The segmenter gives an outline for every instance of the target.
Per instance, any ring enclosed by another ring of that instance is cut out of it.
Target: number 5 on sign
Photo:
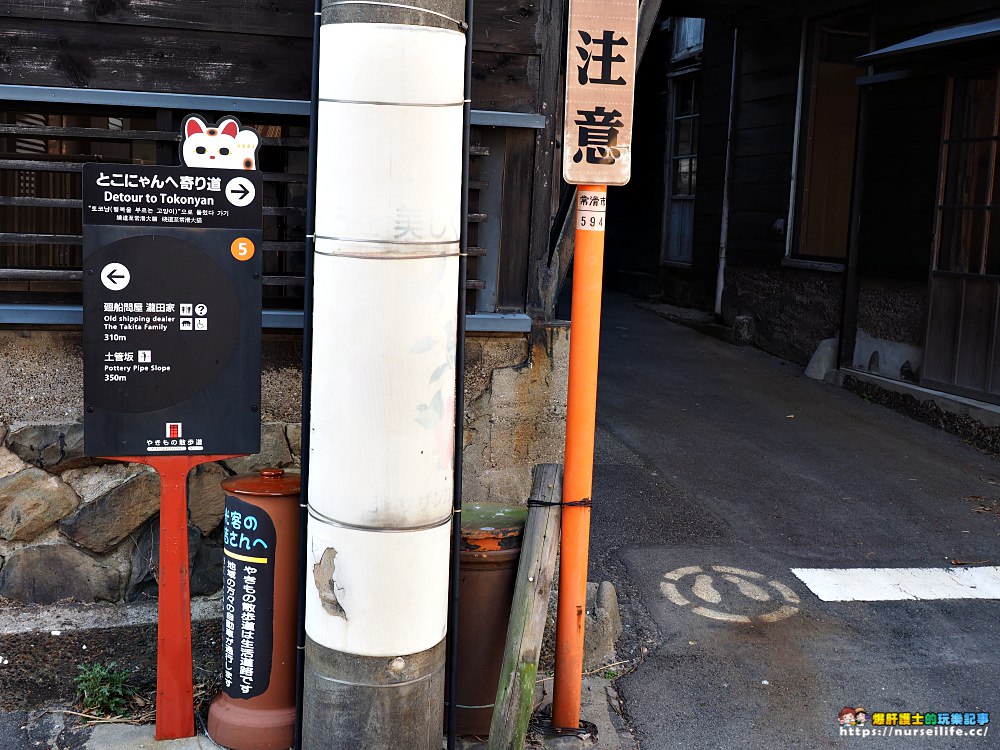
[[[249,260],[253,257],[255,250],[254,243],[249,239],[245,237],[239,237],[232,242],[231,247],[231,254],[236,260],[243,261]]]

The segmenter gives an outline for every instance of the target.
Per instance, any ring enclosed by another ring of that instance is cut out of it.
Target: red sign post
[[[147,464],[156,470],[160,478],[160,546],[158,576],[158,627],[156,717],[155,736],[158,741],[194,736],[193,685],[188,541],[187,476],[191,469],[200,464],[234,458],[234,454],[203,456],[139,456],[115,457],[119,460]]]
[[[563,174],[566,183],[577,184],[576,219],[565,457],[555,674],[552,721],[555,727],[567,729],[579,728],[593,465],[607,185],[626,185],[631,173],[631,132],[638,10],[637,0],[571,0],[569,12],[569,35],[564,139]]]

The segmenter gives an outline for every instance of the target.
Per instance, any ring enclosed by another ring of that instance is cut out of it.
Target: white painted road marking
[[[790,571],[796,576],[822,601],[877,601],[963,599],[1000,599],[1000,566],[983,567],[935,568],[885,568],[821,569],[794,568]]]
[[[700,566],[681,567],[664,574],[660,585],[661,591],[667,599],[679,607],[687,607],[693,603],[679,589],[680,584],[690,585],[691,594],[708,604],[719,605],[723,603],[724,597],[717,587],[713,574],[730,584],[742,598],[726,603],[737,609],[747,607],[748,602],[764,603],[775,602],[770,611],[754,614],[742,614],[699,605],[693,607],[691,611],[701,616],[713,619],[739,623],[764,622],[776,622],[797,613],[800,600],[797,594],[787,586],[775,580],[768,580],[762,573],[729,566],[714,565],[707,571]],[[694,575],[694,580],[690,584],[682,579]],[[767,590],[768,586],[780,595],[780,599]]]

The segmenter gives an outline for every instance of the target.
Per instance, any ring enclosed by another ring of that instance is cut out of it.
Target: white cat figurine
[[[243,129],[235,118],[225,118],[216,125],[209,125],[197,115],[189,115],[183,122],[182,131],[185,135],[181,148],[182,163],[188,167],[249,170],[256,170],[256,153],[259,143],[258,133],[251,129]]]

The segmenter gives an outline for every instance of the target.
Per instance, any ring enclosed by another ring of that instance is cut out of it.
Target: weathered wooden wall
[[[741,29],[741,54],[734,157],[732,166],[729,261],[736,262],[752,259],[775,265],[784,254],[785,236],[775,228],[776,222],[784,222],[787,217],[794,131],[801,22],[796,17],[775,20]],[[703,121],[703,129],[710,123]]]
[[[704,65],[701,75],[698,176],[693,233],[692,282],[691,300],[707,306],[714,303],[722,218],[722,209],[732,70],[733,29],[730,23],[719,22],[706,25],[704,44]]]
[[[207,0],[186,3],[169,0],[42,0],[30,3],[19,0],[0,0],[0,84],[76,87],[290,99],[308,99],[309,90],[313,2],[309,0]],[[478,4],[474,27],[474,108],[490,110],[538,113],[542,108],[541,59],[544,34],[539,0],[496,0]]]
[[[157,0],[0,0],[0,101],[4,84],[279,99],[308,99],[310,91],[313,0],[200,0],[193,2]],[[505,310],[540,310],[539,267],[548,255],[548,236],[553,214],[553,170],[558,153],[556,133],[561,100],[562,34],[567,0],[480,0],[474,9],[472,107],[481,110],[545,115],[546,123],[543,129],[509,128],[506,136],[501,280],[498,303]]]
[[[5,19],[0,35],[0,84],[15,84],[275,98],[308,98],[310,73],[312,2],[293,0],[280,4],[255,0],[215,0],[197,3],[178,3],[167,0],[57,0],[35,3],[1,0],[0,15]]]
[[[788,215],[802,13],[808,17],[815,9],[827,13],[851,7],[852,3],[802,3],[794,15],[741,18],[741,50],[736,147],[731,195],[729,262],[776,267],[784,256],[785,239],[773,226]],[[907,83],[879,84],[870,89],[862,242],[870,271],[887,264],[908,279],[926,273],[939,143],[943,79],[928,73]],[[956,0],[948,3],[895,1],[873,4],[873,48],[880,48],[938,28],[970,22],[992,12],[996,16],[997,4],[978,0]],[[703,99],[701,149],[695,253],[707,257],[716,255],[715,208],[722,198],[709,184],[708,152],[724,142],[724,110]],[[706,32],[704,97],[715,94],[709,71],[729,56],[721,46],[712,46],[712,38],[724,24],[720,21],[709,21]],[[961,45],[946,53],[953,60],[960,60],[969,50]],[[870,252],[883,253],[882,259],[872,258]]]
[[[820,339],[833,335],[841,322],[844,273],[834,265],[804,269],[785,262],[785,238],[774,226],[787,220],[794,142],[798,68],[802,23],[853,7],[853,3],[824,1],[783,7],[769,5],[769,15],[740,17],[741,53],[727,274],[724,314],[752,314],[756,321],[758,346],[805,363]],[[848,273],[859,273],[864,285],[877,284],[879,295],[869,294],[860,316],[870,328],[876,321],[881,337],[916,342],[923,326],[919,287],[926,279],[930,263],[946,74],[962,66],[990,70],[1000,63],[995,46],[964,44],[923,55],[917,60],[898,60],[915,77],[870,85],[865,91],[867,114],[864,128],[862,197],[858,258]],[[872,49],[878,49],[937,29],[996,16],[997,5],[979,0],[957,0],[947,3],[894,0],[872,4]],[[702,178],[708,176],[702,156],[698,200],[700,222],[696,228],[695,262],[709,263],[717,253],[713,211],[722,200]],[[703,104],[701,150],[705,152],[724,141],[722,109],[711,115],[707,103]],[[706,69],[726,56],[720,48],[711,49],[710,39],[722,22],[710,20],[706,40]],[[893,63],[877,62],[875,72],[893,68]],[[793,221],[801,222],[801,201]],[[712,87],[706,80],[705,95]]]

